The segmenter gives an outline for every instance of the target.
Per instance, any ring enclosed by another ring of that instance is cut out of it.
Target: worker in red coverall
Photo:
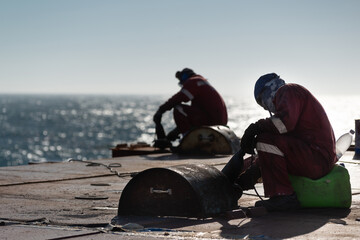
[[[260,168],[265,194],[270,199],[256,202],[255,206],[264,206],[269,211],[289,210],[299,208],[300,204],[289,179],[289,174],[299,176],[303,176],[312,179],[318,179],[329,173],[334,166],[337,160],[335,152],[335,140],[332,127],[322,106],[314,96],[306,89],[302,86],[295,84],[286,84],[276,73],[271,73],[260,77],[256,83],[254,92],[255,98],[258,104],[270,112],[271,117],[259,120],[255,123],[250,124],[243,134],[241,141],[241,150],[246,153],[253,154],[256,146],[258,157],[255,162]]]
[[[186,68],[181,71],[176,72],[175,76],[179,81],[179,85],[182,87],[180,91],[174,95],[163,104],[159,108],[153,118],[153,119],[156,124],[156,131],[158,140],[165,140],[165,143],[169,143],[177,139],[180,134],[185,134],[194,127],[198,127],[204,125],[226,125],[228,120],[227,113],[227,109],[223,99],[219,93],[213,88],[205,78],[197,74],[193,70]],[[173,109],[174,120],[176,124],[176,128],[166,135],[162,128],[161,123],[162,113],[172,109]],[[181,103],[191,101],[191,105],[186,105]]]

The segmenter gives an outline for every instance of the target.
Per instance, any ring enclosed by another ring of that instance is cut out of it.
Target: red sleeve
[[[273,118],[279,118],[286,127],[287,132],[294,130],[297,124],[303,109],[304,97],[294,88],[290,88],[287,86],[283,86],[285,87],[279,89],[279,93],[277,94],[275,99],[276,113]]]
[[[276,113],[270,118],[262,119],[258,121],[259,126],[263,131],[276,133],[280,134],[289,132],[294,130],[300,118],[301,112],[303,108],[303,100],[304,96],[302,96],[295,88],[290,88],[286,85],[280,88],[276,94],[274,101],[276,109]]]
[[[189,99],[182,91],[180,91],[174,95],[170,98],[163,104],[159,107],[159,109],[162,113],[163,112],[167,111],[171,109],[182,102],[186,102],[190,100]]]
[[[205,83],[203,84],[207,84],[207,82],[202,76],[198,75],[196,75],[187,80],[180,91],[174,95],[169,99],[164,104],[160,106],[159,110],[163,112],[167,111],[171,109],[175,106],[183,102],[187,102],[196,98],[199,94],[200,89],[199,86],[203,85],[198,83],[200,81]]]

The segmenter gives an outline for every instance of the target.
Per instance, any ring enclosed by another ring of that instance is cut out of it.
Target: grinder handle
[[[244,164],[244,160],[243,158],[245,154],[245,153],[241,148],[237,153],[236,152],[222,170],[222,173],[227,176],[227,177],[231,183],[234,183],[243,169]]]

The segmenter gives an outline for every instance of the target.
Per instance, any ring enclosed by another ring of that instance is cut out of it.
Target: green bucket
[[[338,165],[335,165],[333,169],[325,176],[319,179],[314,180],[304,177],[289,175],[290,180],[299,200],[301,207],[306,208],[326,207],[343,208],[349,208],[351,205],[352,198],[350,180],[349,174],[346,168]]]

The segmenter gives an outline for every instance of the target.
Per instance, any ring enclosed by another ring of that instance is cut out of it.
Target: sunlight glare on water
[[[355,130],[355,120],[360,118],[360,97],[353,95],[341,95],[337,96],[321,96],[317,98],[323,106],[333,127],[336,139],[339,138],[342,134],[347,133],[351,129]]]
[[[143,142],[151,144],[155,138],[155,126],[152,119],[154,114],[160,105],[166,101],[168,96],[115,96],[81,95],[77,96],[69,95],[0,95],[0,120],[1,124],[0,141],[1,146],[0,153],[0,166],[21,165],[31,162],[64,161],[69,158],[80,159],[98,159],[111,157],[111,148],[121,143],[130,143]],[[354,120],[360,118],[360,101],[358,96],[345,96],[341,97],[325,96],[317,98],[323,105],[333,126],[336,138],[354,128]],[[240,138],[249,124],[259,119],[268,117],[269,113],[263,109],[251,98],[224,97],[228,110],[228,125]],[[165,131],[169,132],[175,126],[171,110],[163,115],[162,121]]]

